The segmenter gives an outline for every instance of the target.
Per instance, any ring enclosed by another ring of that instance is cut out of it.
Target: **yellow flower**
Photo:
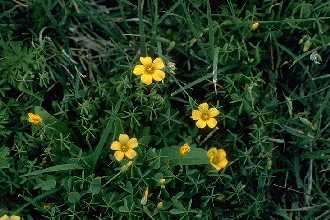
[[[111,146],[111,149],[115,151],[114,156],[117,159],[115,160],[121,161],[125,156],[130,159],[133,159],[137,154],[135,150],[133,149],[136,148],[138,146],[138,142],[136,138],[128,138],[130,137],[126,134],[120,134],[119,137],[119,141],[114,141]]]
[[[42,119],[40,115],[39,114],[35,114],[30,112],[29,114],[28,112],[28,121],[31,123],[36,125],[42,122]]]
[[[179,150],[180,155],[183,156],[190,152],[190,146],[187,144],[185,144],[181,146]]]
[[[219,115],[220,111],[215,108],[209,108],[209,106],[207,103],[203,103],[198,106],[198,110],[194,110],[193,109],[191,118],[196,121],[196,126],[199,128],[205,128],[206,126],[206,125],[211,128],[214,128],[217,124],[217,120],[214,118]]]
[[[253,31],[257,30],[259,28],[260,24],[259,22],[255,22],[250,25],[250,29]]]
[[[13,215],[12,216],[4,215],[1,217],[0,216],[0,220],[20,220],[21,218],[21,217]]]
[[[132,73],[138,76],[141,76],[141,81],[146,84],[149,85],[151,84],[153,80],[158,81],[162,81],[165,77],[165,72],[161,70],[166,66],[161,58],[157,58],[153,60],[152,59],[151,57],[140,57],[140,61],[143,65],[136,65]]]
[[[207,154],[209,161],[209,162],[215,169],[219,171],[221,169],[225,168],[228,163],[228,160],[226,158],[226,154],[225,150],[221,149],[218,149],[214,147],[213,147],[208,150]]]

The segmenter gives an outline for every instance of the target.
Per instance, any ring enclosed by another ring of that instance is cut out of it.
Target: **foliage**
[[[174,1],[140,0],[136,1],[118,0],[114,1],[52,0],[0,0],[0,214],[17,214],[27,219],[245,219],[329,219],[330,200],[329,181],[330,163],[330,77],[329,72],[330,22],[330,2],[321,0],[255,1],[180,0]],[[163,57],[166,64],[166,78],[147,87],[132,72],[140,56]],[[110,145],[122,132],[138,138],[138,155],[132,162],[115,160]],[[198,129],[190,117],[193,109],[205,101],[221,111],[216,129]],[[206,153],[210,147],[224,148],[230,164],[218,173],[208,164]],[[41,126],[30,125],[27,120],[27,112],[39,113],[44,120]],[[191,152],[182,158],[178,153],[178,148],[185,143],[191,144]],[[251,29],[253,22],[259,22],[259,27]]]

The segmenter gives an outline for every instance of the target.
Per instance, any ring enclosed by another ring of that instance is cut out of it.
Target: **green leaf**
[[[90,192],[94,195],[98,194],[101,190],[102,185],[101,184],[101,178],[97,177],[91,182],[89,189]]]
[[[56,179],[52,176],[47,176],[45,180],[39,179],[38,180],[39,184],[34,188],[36,189],[41,188],[42,190],[47,191],[55,189],[56,185]]]
[[[170,212],[171,214],[176,215],[184,214],[186,211],[185,210],[177,209],[171,209]]]
[[[8,148],[4,147],[0,147],[0,169],[9,168],[9,157],[8,159],[9,152]]]
[[[307,152],[303,154],[303,157],[309,159],[313,159],[326,160],[330,159],[330,149],[325,149],[327,150],[320,150],[311,152]]]
[[[35,106],[34,109],[34,113],[38,114],[40,115],[42,119],[43,127],[45,130],[46,135],[50,137],[59,137],[61,133],[62,134],[65,136],[69,135],[71,133],[69,129],[66,124],[58,120],[41,107],[39,106]]]
[[[68,195],[68,201],[73,204],[77,204],[80,200],[81,196],[78,192],[70,192]]]
[[[168,147],[160,150],[161,161],[167,163],[174,166],[177,165],[197,165],[208,164],[207,151],[201,148],[191,148],[190,152],[183,156],[182,157],[179,153],[179,148],[177,147]]]
[[[66,171],[79,169],[83,169],[83,167],[77,164],[60,164],[62,165],[57,165],[40,170],[35,171],[28,173],[24,175],[21,176],[23,177],[30,176],[34,176],[46,173],[57,172],[62,171]]]

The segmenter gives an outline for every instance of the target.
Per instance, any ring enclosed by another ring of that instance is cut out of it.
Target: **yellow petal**
[[[208,158],[211,159],[217,154],[217,149],[214,147],[213,147],[209,149],[207,153]]]
[[[133,71],[133,74],[137,75],[141,75],[145,73],[145,69],[143,65],[136,65]]]
[[[152,76],[155,81],[160,81],[164,79],[165,77],[165,72],[164,72],[161,70],[156,70],[154,71]]]
[[[114,141],[113,143],[112,141],[111,148],[113,150],[121,150],[121,146],[120,142],[116,141]]]
[[[165,66],[165,65],[162,59],[160,58],[156,58],[153,62],[153,68],[158,70],[164,68]]]
[[[114,156],[117,161],[121,161],[124,157],[125,154],[121,151],[116,151],[114,154]]]
[[[201,119],[202,113],[201,112],[197,110],[193,110],[192,112],[192,116],[190,117],[194,120],[198,120]]]
[[[226,167],[228,163],[228,160],[226,159],[224,159],[220,161],[217,165],[219,167],[221,168],[219,169],[222,169]]]
[[[137,154],[135,150],[131,149],[129,149],[129,150],[125,152],[125,156],[130,159],[133,159]]]
[[[151,66],[152,64],[152,58],[150,57],[140,57],[140,62],[145,66]]]
[[[198,106],[199,111],[204,112],[208,111],[209,107],[210,106],[206,103],[203,103]]]
[[[132,138],[128,141],[127,145],[128,147],[132,149],[132,148],[136,148],[138,146],[138,142],[136,138]]]
[[[206,126],[206,121],[200,119],[196,122],[196,126],[199,128],[205,128]]]
[[[127,144],[129,140],[129,136],[126,134],[120,134],[119,137],[119,141],[121,145],[126,145]]]
[[[225,150],[221,149],[218,149],[217,152],[217,154],[221,161],[222,160],[226,158],[226,154]]]
[[[8,218],[8,215],[3,215],[4,216],[0,217],[0,220],[8,220],[9,216]]]
[[[148,74],[143,74],[141,78],[141,81],[147,85],[150,85],[152,82],[152,75]]]
[[[208,112],[209,113],[209,117],[214,117],[218,116],[220,112],[218,112],[220,111],[215,108],[210,108]]]
[[[216,164],[211,162],[209,163],[218,171],[223,167],[219,166],[219,164]]]
[[[214,128],[217,124],[217,120],[213,118],[209,118],[207,121],[207,125],[211,128]]]
[[[19,216],[12,216],[11,215],[10,220],[20,220],[22,218]]]

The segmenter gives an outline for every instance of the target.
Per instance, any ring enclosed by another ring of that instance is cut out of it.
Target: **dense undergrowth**
[[[330,218],[330,59],[330,1],[276,0],[257,1],[179,0],[175,1],[141,0],[137,1],[115,0],[0,0],[0,215],[18,215],[26,219],[324,219]],[[212,166],[193,159],[184,164],[178,158],[175,163],[164,162],[161,149],[176,149],[185,143],[202,154],[212,147],[224,148],[229,162],[224,169],[217,171]],[[165,64],[165,79],[147,86],[132,72],[140,57],[161,57]],[[130,163],[127,159],[116,161],[110,146],[123,132],[138,139],[137,155]],[[192,111],[205,102],[221,111],[216,128],[198,129],[191,117]],[[42,126],[28,123],[28,112],[37,113],[45,120]]]

